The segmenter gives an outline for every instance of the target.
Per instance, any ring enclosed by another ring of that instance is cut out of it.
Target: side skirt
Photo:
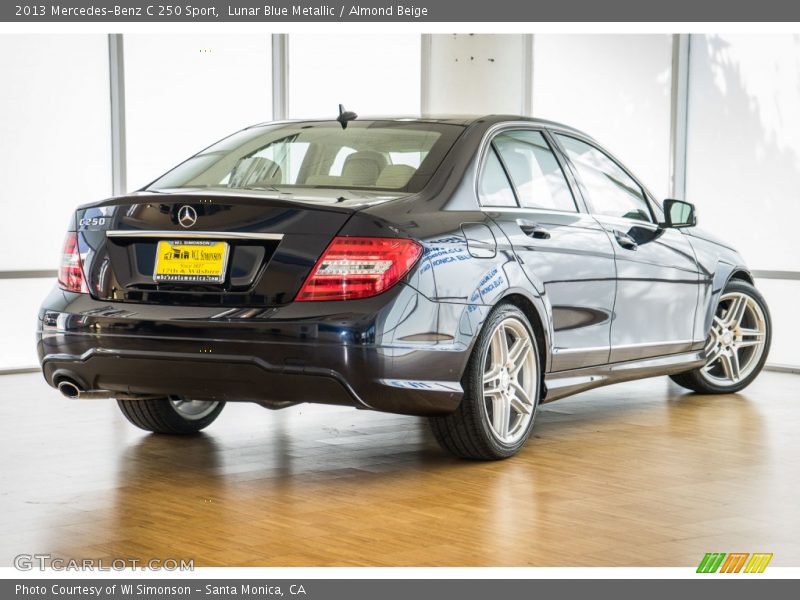
[[[545,394],[542,400],[543,403],[549,402],[597,387],[626,381],[679,373],[700,367],[705,364],[705,356],[702,350],[690,352],[583,368],[549,373],[545,375]]]

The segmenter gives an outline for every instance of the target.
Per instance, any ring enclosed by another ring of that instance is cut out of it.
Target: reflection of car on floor
[[[515,454],[529,437],[538,405],[607,383],[668,374],[679,384],[702,393],[734,392],[747,386],[764,366],[770,342],[770,314],[738,252],[696,228],[693,205],[675,200],[657,201],[625,167],[587,135],[560,124],[514,117],[360,120],[348,113],[338,120],[270,123],[241,130],[186,161],[139,192],[79,207],[66,239],[58,285],[41,308],[38,348],[45,379],[69,397],[115,397],[124,415],[140,428],[163,433],[192,433],[216,419],[226,401],[251,401],[273,409],[311,401],[427,416],[441,446],[464,458],[501,458]],[[163,277],[156,247],[163,240],[218,242],[222,258],[205,265],[202,279],[173,263]]]

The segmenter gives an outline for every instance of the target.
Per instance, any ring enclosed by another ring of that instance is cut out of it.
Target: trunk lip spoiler
[[[279,241],[283,239],[284,234],[278,233],[240,232],[208,231],[186,231],[164,230],[106,230],[106,236],[110,238],[150,238],[173,239],[210,239],[253,240],[272,240]]]

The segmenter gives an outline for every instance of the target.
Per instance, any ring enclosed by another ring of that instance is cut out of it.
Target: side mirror
[[[697,222],[694,205],[684,201],[672,199],[666,199],[663,203],[663,208],[665,215],[665,222],[660,225],[666,228],[683,228],[696,226]]]

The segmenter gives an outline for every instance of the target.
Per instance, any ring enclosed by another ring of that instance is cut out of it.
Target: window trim
[[[605,149],[592,139],[572,132],[554,128],[551,133],[553,138],[564,158],[569,164],[571,170],[579,187],[589,214],[597,218],[603,218],[616,219],[631,223],[646,224],[658,227],[659,221],[652,205],[654,201],[652,195],[642,182],[611,153]],[[640,189],[650,217],[650,221],[643,221],[626,217],[600,214],[596,212],[587,188],[580,176],[577,168],[560,141],[559,137],[571,138],[590,146],[605,156],[629,177]]]
[[[481,209],[490,210],[494,208],[515,208],[521,210],[551,212],[561,214],[578,214],[585,213],[588,208],[585,203],[579,202],[575,189],[576,179],[570,180],[571,172],[567,170],[560,147],[555,146],[548,131],[545,127],[533,127],[524,122],[506,122],[494,126],[487,131],[481,145],[479,159],[475,176],[475,190],[476,198]],[[573,202],[574,210],[569,210],[554,208],[523,206],[518,191],[505,161],[496,146],[495,140],[498,136],[515,131],[539,133],[555,159],[562,173],[564,180]],[[517,206],[494,207],[483,205],[480,190],[480,184],[484,171],[488,150],[494,151],[506,176],[515,199]]]
[[[494,136],[490,142],[490,147],[497,159],[505,176],[513,195],[516,204],[516,208],[521,208],[523,207],[517,190],[507,164],[495,143],[494,139],[498,136]],[[484,172],[482,171],[480,175],[482,177]]]
[[[483,158],[488,159],[492,153],[497,160],[505,177],[514,199],[515,205],[484,205],[482,199],[481,186],[487,163],[487,160],[482,160],[479,172],[477,178],[477,187],[476,196],[480,208],[492,209],[503,208],[507,208],[516,209],[520,208],[520,204],[518,195],[511,179],[506,165],[499,153],[492,140],[489,145]]]

